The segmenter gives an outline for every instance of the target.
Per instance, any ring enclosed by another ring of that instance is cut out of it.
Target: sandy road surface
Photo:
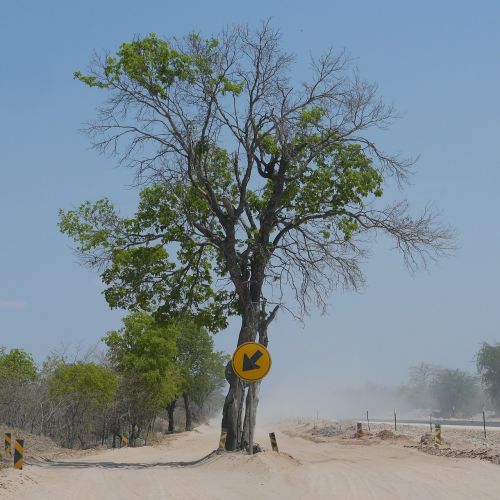
[[[27,465],[23,471],[8,470],[0,472],[0,482],[5,486],[0,491],[0,498],[23,500],[144,499],[188,499],[327,499],[352,500],[430,499],[449,500],[472,499],[476,500],[500,499],[500,466],[475,460],[435,457],[394,444],[383,443],[368,445],[352,441],[317,443],[304,439],[277,433],[278,443],[283,453],[277,454],[268,451],[251,457],[243,454],[214,455],[204,461],[186,466],[178,463],[197,460],[211,452],[218,441],[218,429],[205,426],[197,431],[174,436],[166,443],[160,446],[104,451],[80,458],[68,458],[51,464]],[[267,444],[266,433],[257,434],[257,440]]]

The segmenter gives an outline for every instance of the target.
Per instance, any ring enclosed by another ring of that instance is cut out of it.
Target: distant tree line
[[[20,428],[35,434],[49,436],[62,446],[73,448],[86,448],[98,445],[119,446],[121,435],[127,435],[131,446],[145,443],[169,416],[168,429],[174,431],[174,412],[179,399],[184,407],[183,429],[191,430],[194,422],[203,422],[220,410],[223,403],[224,370],[229,358],[223,353],[215,351],[212,336],[192,319],[174,323],[159,322],[152,316],[142,312],[134,312],[123,319],[123,328],[107,333],[103,340],[107,347],[105,356],[101,359],[68,361],[64,355],[51,355],[38,368],[30,354],[20,349],[0,349],[0,421],[10,427]]]
[[[477,374],[468,373],[459,369],[444,368],[424,363],[409,368],[409,383],[399,389],[399,394],[411,408],[426,409],[436,416],[447,417],[468,417],[481,412],[485,407],[500,415],[500,342],[493,345],[484,342],[476,356]]]

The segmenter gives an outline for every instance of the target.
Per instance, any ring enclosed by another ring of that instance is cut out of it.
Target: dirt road
[[[79,458],[66,458],[58,462],[27,465],[23,471],[0,471],[0,498],[23,500],[52,500],[139,499],[143,500],[172,499],[180,500],[199,499],[291,499],[390,500],[395,499],[484,500],[500,498],[500,466],[469,459],[453,459],[432,456],[394,444],[383,443],[370,445],[350,441],[345,444],[335,442],[317,443],[304,439],[277,433],[280,455],[269,451],[252,456],[241,454],[212,455],[201,461],[197,461],[212,452],[218,441],[218,432],[216,428],[204,426],[193,432],[173,436],[168,442],[159,446],[105,451]],[[267,434],[263,432],[257,434],[257,441],[268,444]]]

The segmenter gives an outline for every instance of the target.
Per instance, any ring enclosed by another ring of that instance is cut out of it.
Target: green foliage
[[[382,196],[382,169],[374,165],[365,147],[340,135],[331,120],[331,105],[325,97],[306,98],[306,103],[281,108],[286,144],[274,119],[274,86],[267,102],[264,95],[256,97],[270,82],[258,82],[263,70],[273,82],[281,62],[274,41],[269,40],[255,64],[262,58],[263,68],[252,67],[250,75],[240,68],[223,66],[235,46],[221,48],[219,40],[192,33],[183,42],[170,43],[153,34],[122,44],[115,56],[104,57],[89,76],[76,71],[75,77],[89,86],[105,89],[127,109],[138,108],[137,122],[146,121],[145,129],[133,128],[129,132],[137,133],[138,144],[155,144],[160,147],[158,158],[177,158],[183,165],[169,181],[151,184],[141,191],[138,209],[132,218],[121,218],[107,199],[82,204],[78,210],[60,211],[60,230],[76,242],[78,251],[92,265],[103,268],[102,279],[107,287],[104,293],[110,307],[153,312],[161,319],[181,319],[187,312],[213,333],[227,326],[227,316],[242,312],[241,289],[217,288],[216,284],[236,279],[229,271],[228,252],[240,259],[241,281],[245,281],[254,261],[262,263],[277,253],[287,234],[299,231],[293,238],[296,242],[309,233],[306,243],[334,262],[335,245],[345,248],[363,228],[352,214],[359,214],[372,199]],[[237,130],[228,124],[238,120],[238,98],[244,92],[261,101],[251,109],[248,123],[237,133],[239,146],[234,152],[213,141],[213,135],[202,135],[190,124],[206,122],[203,131],[228,126],[232,135]],[[250,166],[250,175],[258,170],[261,177],[242,184],[246,170],[258,157],[261,164],[260,169]],[[245,58],[257,48],[246,40],[240,55]],[[195,133],[188,146],[179,136]],[[286,165],[283,176],[277,177],[277,165]],[[246,151],[248,158],[239,166],[241,149]],[[307,254],[295,243],[294,252]],[[281,262],[289,262],[289,255],[280,255]],[[323,239],[320,249],[313,233]],[[230,110],[223,110],[225,101],[231,101]],[[268,67],[275,55],[277,68]],[[240,255],[226,247],[229,241]],[[262,164],[268,164],[269,172],[262,171]],[[240,208],[234,220],[235,206]],[[222,98],[229,93],[234,99]],[[280,233],[282,238],[272,241]],[[189,174],[184,163],[189,163]]]
[[[214,351],[214,343],[212,337],[205,328],[201,327],[192,320],[186,320],[179,324],[178,349],[177,360],[182,374],[183,382],[182,390],[188,392],[191,398],[199,404],[214,390],[222,388],[225,382],[224,373],[225,367],[230,357],[222,352]]]
[[[79,251],[84,253],[91,251],[97,247],[108,248],[110,232],[110,227],[114,226],[116,231],[124,229],[123,225],[116,227],[119,222],[113,206],[109,200],[105,198],[93,204],[87,201],[80,206],[78,211],[69,211],[65,213],[61,210],[59,211],[60,219],[59,226],[61,231],[74,239],[78,239]]]
[[[75,240],[79,252],[87,256],[91,263],[98,264],[100,256],[107,258],[102,278],[107,287],[104,293],[109,306],[137,310],[156,311],[159,316],[181,316],[187,310],[211,331],[215,332],[227,326],[227,316],[239,312],[234,292],[214,289],[214,277],[228,278],[225,257],[211,245],[207,245],[205,237],[196,230],[201,224],[223,240],[224,230],[200,189],[192,185],[176,185],[154,184],[141,191],[138,209],[134,217],[128,219],[119,217],[109,200],[103,199],[93,204],[86,202],[76,210],[60,211],[60,230]],[[352,239],[359,229],[359,225],[346,211],[346,207],[362,207],[369,196],[381,196],[382,177],[358,145],[336,146],[319,158],[316,165],[302,170],[294,179],[286,183],[280,211],[293,226],[300,227],[312,219],[322,223],[321,233],[324,239],[337,238],[342,233],[345,241]],[[214,192],[230,206],[238,204],[239,190],[231,170],[228,151],[214,146],[197,153],[204,156],[207,167],[207,177]],[[261,218],[273,191],[273,181],[268,181],[264,191],[248,190],[246,194],[250,211],[255,219]],[[261,238],[260,229],[247,229],[246,236],[235,243],[240,248],[248,247]],[[263,139],[267,151],[274,150],[269,136]],[[169,254],[176,248],[175,257]]]
[[[36,380],[37,375],[37,369],[32,357],[30,354],[20,349],[15,348],[6,353],[4,348],[0,348],[0,380],[5,381],[10,379],[17,384],[21,384]]]
[[[238,96],[242,91],[243,87],[241,83],[232,81],[223,74],[214,73],[214,50],[218,44],[217,40],[211,39],[206,40],[195,34],[191,34],[191,42],[204,48],[197,54],[187,54],[172,48],[168,42],[159,38],[154,32],[147,36],[121,45],[115,57],[109,56],[104,61],[102,77],[91,75],[85,75],[78,71],[74,72],[74,78],[91,87],[106,89],[115,84],[128,83],[145,90],[151,95],[163,99],[167,99],[172,85],[177,81],[185,82],[193,86],[201,80],[209,82],[214,91],[224,96],[227,92]]]
[[[482,380],[482,382],[487,392],[497,409],[500,409],[500,342],[493,345],[487,343],[483,343],[477,355],[477,368]]]
[[[86,363],[78,362],[73,364],[59,364],[55,369],[52,377],[49,382],[49,392],[52,397],[67,399],[72,400],[82,412],[91,411],[95,408],[102,410],[107,402],[108,403],[113,399],[117,384],[116,375],[109,369],[93,363]]]
[[[144,311],[155,311],[158,317],[180,318],[187,310],[211,331],[218,331],[227,325],[227,316],[234,313],[234,296],[224,290],[215,290],[212,286],[214,278],[214,266],[220,270],[220,264],[214,263],[214,251],[182,223],[185,217],[205,222],[216,230],[216,224],[209,212],[206,202],[194,189],[186,189],[179,185],[173,192],[158,184],[144,189],[140,195],[139,207],[134,217],[129,219],[120,218],[109,200],[103,199],[93,204],[85,202],[77,210],[61,211],[59,226],[62,231],[77,242],[79,252],[87,255],[93,265],[105,259],[107,266],[102,273],[103,282],[108,286],[103,293],[110,307]],[[214,153],[215,166],[227,161],[222,151]],[[228,188],[228,177],[221,175],[219,179],[221,192]],[[168,247],[177,249],[173,258],[167,250]]]
[[[201,343],[195,342],[195,334],[188,336],[196,345],[190,351],[192,356],[208,356],[198,364],[193,358],[178,355],[179,332],[185,328],[160,324],[149,315],[136,313],[124,319],[124,329],[119,332],[109,332],[108,339],[110,346],[108,363],[82,362],[67,363],[62,355],[52,355],[46,358],[38,372],[30,354],[20,349],[13,349],[9,352],[0,346],[0,423],[50,437],[63,446],[85,448],[101,444],[110,446],[117,434],[128,433],[132,447],[140,437],[144,442],[151,434],[151,426],[157,416],[164,416],[166,402],[175,401],[182,391],[189,391],[190,399],[199,405],[196,414],[199,418],[202,413],[211,416],[220,409],[219,403],[203,406],[209,392],[221,387],[221,367],[217,353],[196,347],[200,345],[213,347],[210,335],[203,329]],[[181,346],[191,345],[187,338]],[[181,366],[181,357],[186,366]]]
[[[134,312],[123,319],[124,327],[119,331],[110,331],[103,340],[109,348],[109,356],[113,365],[122,376],[130,398],[141,398],[134,403],[142,405],[153,412],[165,407],[177,396],[181,382],[181,377],[178,367],[173,363],[177,352],[177,345],[178,329],[172,325],[159,324],[152,316],[145,313]]]

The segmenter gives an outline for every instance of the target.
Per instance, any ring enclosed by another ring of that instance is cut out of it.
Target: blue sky
[[[493,1],[463,2],[320,1],[296,2],[109,1],[105,2],[19,1],[0,4],[0,346],[25,348],[39,360],[62,344],[91,345],[110,329],[119,327],[121,313],[107,310],[97,273],[79,267],[68,240],[57,232],[57,211],[78,205],[81,201],[109,195],[124,212],[134,208],[138,194],[130,186],[132,172],[117,168],[114,159],[102,157],[89,148],[88,139],[78,131],[86,120],[91,120],[102,95],[72,80],[72,71],[85,68],[94,50],[115,50],[121,42],[152,32],[167,36],[196,31],[209,35],[229,23],[246,22],[253,26],[269,16],[282,32],[284,45],[304,68],[309,54],[319,54],[329,46],[348,49],[363,77],[378,83],[380,94],[399,109],[403,118],[379,138],[387,149],[420,156],[415,176],[404,193],[416,211],[430,201],[442,212],[443,220],[456,228],[459,248],[454,256],[412,277],[384,240],[374,246],[371,260],[364,266],[369,286],[359,294],[333,295],[327,317],[313,312],[301,325],[282,314],[271,330],[272,369],[263,392],[279,402],[294,380],[328,395],[340,387],[375,382],[395,385],[405,380],[407,367],[420,361],[474,370],[474,355],[482,341],[500,341],[500,223],[500,176],[498,148],[500,105],[498,90],[500,86],[500,3]],[[217,346],[231,352],[236,341],[237,324],[217,336]]]

